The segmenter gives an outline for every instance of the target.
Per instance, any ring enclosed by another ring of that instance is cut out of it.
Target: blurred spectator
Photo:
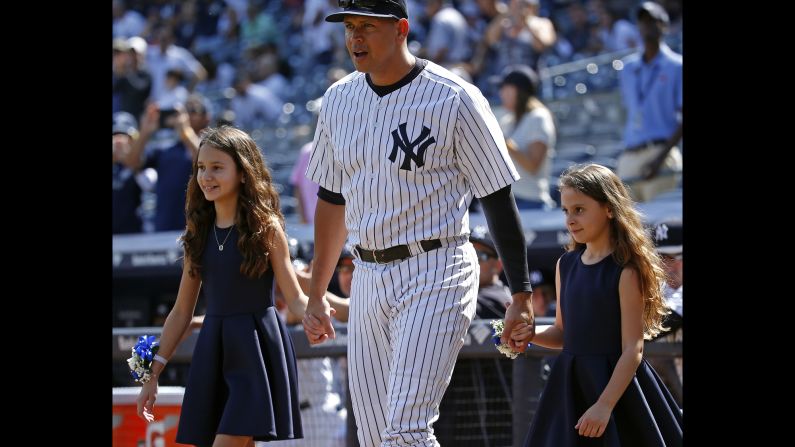
[[[513,64],[525,64],[537,69],[538,57],[556,42],[556,35],[550,19],[537,16],[539,5],[539,0],[510,0],[508,13],[495,18],[489,26],[484,37],[487,46],[493,48],[496,53],[496,65],[501,69]]]
[[[592,32],[592,25],[584,5],[577,1],[573,1],[567,6],[568,21],[570,25],[564,35],[571,45],[574,53],[584,56],[588,56],[593,55],[596,51],[593,45]]]
[[[333,24],[324,20],[324,16],[337,11],[337,1],[331,0],[307,0],[305,6],[302,22],[304,45],[307,51],[307,55],[313,64],[328,65],[335,62],[337,52],[344,50],[344,31]]]
[[[214,51],[222,43],[223,39],[218,26],[220,19],[225,13],[226,6],[224,0],[203,0],[196,3],[196,15],[193,32],[194,40],[189,48],[196,55]]]
[[[421,55],[438,64],[448,67],[469,60],[470,52],[470,45],[467,39],[467,22],[463,15],[453,7],[449,0],[428,0],[425,7],[426,14],[430,19],[430,28]]]
[[[145,111],[141,127],[141,137],[133,146],[132,157],[132,167],[151,167],[157,171],[158,179],[155,190],[156,200],[154,223],[155,232],[166,231],[183,230],[185,226],[185,202],[187,185],[192,172],[192,161],[198,150],[200,132],[209,125],[211,117],[207,102],[201,95],[195,94],[190,96],[184,106],[178,104],[176,110],[171,111],[159,110],[157,103],[150,104]],[[147,145],[155,132],[164,133],[167,137],[154,139],[151,144]],[[161,113],[164,117],[161,130]]]
[[[535,317],[546,316],[555,316],[555,309],[557,300],[554,275],[549,270],[543,269],[532,269],[530,272],[530,279],[533,294],[532,297],[534,313]]]
[[[232,87],[235,75],[235,68],[230,64],[225,62],[217,63],[211,53],[203,53],[198,56],[198,60],[205,68],[207,72],[207,78],[196,84],[195,91],[209,98],[221,98],[225,90]]]
[[[187,100],[189,94],[187,89],[182,85],[185,77],[181,69],[177,67],[169,69],[166,73],[166,78],[164,88],[156,100],[161,110],[166,109],[175,109],[177,104],[184,104]]]
[[[627,113],[627,120],[624,136],[625,149],[618,158],[616,172],[630,188],[634,199],[641,202],[650,200],[659,193],[676,188],[682,169],[681,153],[677,145],[682,136],[681,110],[682,106],[682,57],[661,41],[669,20],[666,11],[657,3],[643,2],[637,14],[639,30],[644,44],[644,50],[627,57],[619,78],[623,100]]]
[[[139,134],[135,118],[128,112],[118,112],[113,115],[113,172],[112,195],[112,234],[138,233],[142,232],[142,220],[140,214],[141,196],[142,190],[151,189],[152,179],[148,177],[146,173],[136,173],[126,165],[130,155],[133,140],[137,139]]]
[[[298,203],[297,209],[301,223],[313,223],[315,209],[317,202],[317,193],[319,189],[319,185],[308,179],[305,175],[311,154],[312,146],[311,140],[302,146],[298,157],[291,173],[290,182],[293,188],[293,194]]]
[[[476,226],[471,230],[469,238],[475,249],[478,257],[480,269],[480,275],[475,318],[488,319],[501,319],[505,317],[505,312],[511,301],[510,289],[499,279],[503,269],[502,263],[498,256],[494,243],[486,227],[482,226]]]
[[[152,87],[151,98],[157,102],[166,89],[167,71],[179,69],[187,81],[187,91],[192,92],[196,83],[207,78],[207,72],[188,49],[174,45],[174,36],[171,27],[167,25],[160,25],[155,31],[155,42],[147,49],[147,65],[152,77]]]
[[[254,64],[252,79],[259,85],[266,88],[281,100],[284,101],[288,100],[291,93],[290,84],[284,73],[288,71],[287,65],[279,58],[278,49],[275,45],[267,45],[262,47],[260,52],[254,59],[253,66]]]
[[[683,342],[683,289],[682,274],[683,270],[682,243],[682,223],[678,221],[666,221],[655,226],[653,235],[657,246],[657,251],[662,259],[666,273],[666,282],[663,287],[663,295],[671,312],[665,317],[664,324],[668,329],[656,337],[654,341],[673,342]],[[681,408],[683,402],[682,383],[682,358],[657,358],[653,357],[649,360],[655,370],[660,376]]]
[[[112,30],[114,38],[127,38],[142,34],[145,28],[146,22],[143,16],[138,12],[127,8],[125,0],[113,0],[112,5],[113,21]]]
[[[549,179],[551,172],[551,161],[555,154],[556,132],[554,121],[551,112],[538,98],[539,80],[534,70],[528,66],[517,65],[507,67],[500,83],[500,96],[503,106],[508,112],[500,118],[500,125],[505,136],[509,153],[516,166],[521,178],[511,186],[518,209],[553,209],[556,205],[549,192]]]
[[[336,268],[337,279],[341,293],[346,297],[350,297],[352,288],[353,273],[355,269],[354,258],[353,254],[351,252],[344,248],[341,253]]]
[[[242,19],[240,23],[240,32],[241,46],[243,51],[251,49],[267,44],[275,42],[279,31],[273,18],[270,14],[262,10],[262,2],[250,2],[247,8],[246,14]]]
[[[499,17],[503,17],[507,14],[508,8],[506,4],[498,0],[477,0],[478,16],[470,18],[470,40],[475,47],[467,69],[477,85],[490,102],[497,100],[497,94],[496,85],[490,81],[491,77],[499,74],[501,69],[497,64],[497,56],[496,49],[486,41],[485,36],[491,24]]]
[[[249,131],[261,127],[274,124],[282,111],[283,102],[272,92],[268,88],[252,83],[250,75],[245,67],[239,67],[235,79],[234,86],[236,94],[230,101],[230,107],[235,116],[234,121],[239,128]]]
[[[596,31],[596,35],[600,52],[613,52],[633,48],[638,48],[641,44],[641,38],[637,29],[632,23],[622,17],[619,12],[609,6],[605,6],[600,3],[597,12],[599,19]]]
[[[669,15],[669,24],[665,38],[665,42],[673,49],[681,54],[682,52],[682,35],[683,31],[682,24],[682,0],[660,0],[661,4]]]
[[[135,35],[128,40],[116,38],[113,42],[113,92],[114,112],[121,111],[130,113],[137,119],[141,116],[147,99],[151,93],[152,80],[151,76],[144,66],[146,47],[146,41]]]

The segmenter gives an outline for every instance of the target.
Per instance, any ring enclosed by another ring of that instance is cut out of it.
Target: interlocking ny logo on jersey
[[[404,159],[399,169],[411,171],[411,166],[410,161],[413,160],[418,168],[424,166],[424,157],[426,148],[436,141],[434,137],[427,138],[430,134],[430,129],[424,126],[419,136],[414,141],[410,141],[406,129],[407,123],[403,123],[399,125],[399,134],[397,129],[393,130],[391,134],[393,138],[393,147],[388,159],[394,163],[397,156],[398,148],[402,150],[405,154]],[[416,155],[413,149],[419,145]]]

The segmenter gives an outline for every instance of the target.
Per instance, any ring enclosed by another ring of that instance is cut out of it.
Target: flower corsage
[[[133,378],[136,382],[143,383],[148,383],[151,379],[152,362],[159,349],[159,344],[156,340],[156,336],[146,336],[144,335],[139,337],[138,341],[132,349],[132,355],[127,361]]]
[[[492,320],[491,323],[492,327],[493,339],[495,345],[498,351],[503,354],[507,357],[511,359],[515,359],[520,353],[516,352],[507,344],[501,343],[501,337],[504,327],[504,320]]]

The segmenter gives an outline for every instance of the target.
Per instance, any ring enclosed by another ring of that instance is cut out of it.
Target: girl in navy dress
[[[517,325],[510,335],[513,342],[521,345],[530,341],[544,347],[562,349],[551,371],[525,441],[525,447],[609,446],[614,447],[682,446],[682,420],[680,410],[660,378],[643,357],[644,339],[649,339],[662,330],[662,317],[668,312],[661,292],[664,275],[661,261],[624,184],[610,169],[600,165],[573,166],[562,174],[560,182],[561,206],[571,238],[567,251],[558,261],[556,266],[557,304],[555,323],[533,337],[531,327],[524,323]]]
[[[307,302],[293,271],[278,196],[273,187],[270,173],[255,142],[245,133],[233,127],[223,126],[208,130],[203,134],[188,186],[186,205],[187,227],[181,238],[185,251],[183,272],[176,302],[163,327],[158,355],[152,363],[152,379],[143,385],[137,401],[138,415],[151,423],[157,392],[157,378],[191,322],[200,287],[207,298],[207,312],[193,354],[176,437],[178,443],[218,447],[254,446],[253,442],[301,438],[302,432],[298,396],[295,355],[290,337],[283,322],[277,315],[271,292],[275,277],[291,310],[302,316]]]

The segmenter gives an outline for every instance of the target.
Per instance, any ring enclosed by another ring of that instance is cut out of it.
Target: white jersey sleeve
[[[341,193],[343,169],[334,159],[334,151],[325,117],[327,106],[328,93],[323,99],[312,146],[312,152],[305,176],[325,189],[337,193]]]
[[[460,101],[455,128],[455,141],[456,155],[459,168],[468,179],[474,195],[479,198],[490,194],[514,182],[520,178],[507,150],[504,136],[497,121],[487,101],[477,89],[466,89],[460,93]]]

